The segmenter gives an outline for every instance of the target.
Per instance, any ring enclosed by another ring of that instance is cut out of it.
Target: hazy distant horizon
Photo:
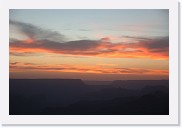
[[[10,80],[15,80],[13,79],[18,80],[81,80],[84,84],[89,85],[111,85],[113,82],[118,81],[169,81],[169,79],[153,79],[149,80],[148,78],[148,80],[144,79],[132,79],[124,80],[120,79],[110,80],[90,80],[80,79],[66,78],[10,78]]]
[[[47,79],[54,80],[52,79],[59,80],[75,80],[90,81],[104,81],[109,82],[116,81],[120,80],[118,81],[155,81],[160,80],[158,81],[163,80],[170,80],[168,79],[122,79],[108,80],[92,80],[86,79],[72,78],[8,78],[11,79],[41,79],[39,80],[44,79],[42,80]]]

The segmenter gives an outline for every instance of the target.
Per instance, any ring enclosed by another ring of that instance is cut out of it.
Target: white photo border
[[[1,34],[0,43],[0,52],[1,50],[0,59],[0,81],[1,79],[0,88],[1,107],[2,124],[45,124],[74,125],[178,125],[179,123],[179,86],[178,55],[178,6],[178,0],[115,0],[50,0],[52,1],[38,0],[2,0],[0,6],[0,15],[1,19],[0,26],[0,36]],[[169,111],[169,115],[9,115],[9,9],[169,9]]]

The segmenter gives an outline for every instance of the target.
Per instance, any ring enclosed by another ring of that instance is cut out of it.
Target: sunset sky
[[[100,80],[104,81],[117,80],[138,80],[142,79],[146,80],[153,79],[168,79],[169,73],[169,17],[168,10],[162,9],[157,9],[153,10],[147,9],[130,9],[126,10],[122,9],[108,9],[104,10],[88,9],[76,9],[78,10],[69,9],[65,10],[61,9],[58,10],[54,9],[45,10],[27,9],[26,10],[14,9],[10,11],[9,31],[10,65],[10,78],[67,78],[89,80]]]

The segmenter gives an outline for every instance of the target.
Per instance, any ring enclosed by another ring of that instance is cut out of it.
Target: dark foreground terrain
[[[12,115],[169,115],[169,80],[133,80],[123,81],[119,80],[107,83],[108,82],[101,82],[96,86],[97,82],[92,82],[88,81],[84,83],[82,80],[76,79],[10,79],[9,92],[10,92],[9,105],[9,114]],[[94,83],[94,85],[90,84]]]

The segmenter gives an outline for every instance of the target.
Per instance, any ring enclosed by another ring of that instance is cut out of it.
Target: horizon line
[[[159,80],[157,81],[164,80],[170,80],[168,79],[132,79],[124,80],[120,79],[110,80],[88,80],[73,78],[9,78],[9,80],[11,79],[15,79],[19,80],[17,79],[22,80],[26,80],[31,79],[29,80],[33,79],[31,80],[38,80],[36,79],[43,80],[47,80],[45,79],[50,80],[75,80],[90,81],[119,81],[117,80],[122,81],[145,81],[143,80],[148,81],[153,81],[151,80],[155,81]]]

